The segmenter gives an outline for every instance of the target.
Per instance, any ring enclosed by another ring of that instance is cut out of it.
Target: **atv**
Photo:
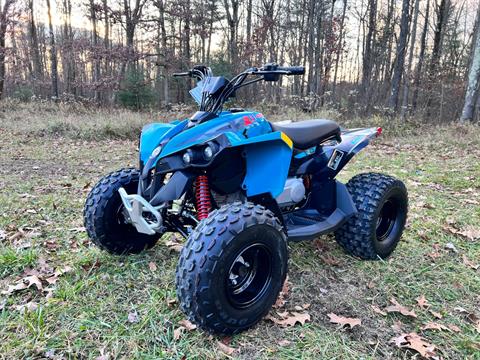
[[[116,171],[102,178],[88,195],[84,211],[85,227],[91,240],[102,249],[114,254],[138,253],[153,246],[165,232],[177,232],[186,239],[176,270],[176,290],[181,308],[189,320],[211,333],[234,334],[250,328],[267,314],[277,298],[287,275],[288,241],[314,240],[321,235],[334,232],[336,240],[347,253],[365,260],[385,259],[393,252],[403,232],[407,215],[407,193],[405,185],[398,179],[378,173],[367,173],[354,176],[346,185],[334,178],[348,162],[373,139],[381,134],[382,128],[343,129],[334,121],[318,119],[295,122],[270,123],[261,113],[235,108],[224,110],[224,104],[241,88],[259,81],[275,82],[283,75],[304,75],[304,67],[282,67],[272,63],[259,68],[252,67],[229,80],[221,76],[213,76],[211,68],[199,65],[186,72],[174,74],[197,80],[196,87],[189,92],[199,104],[199,110],[186,120],[146,125],[141,132],[139,147],[139,169],[127,168]]]

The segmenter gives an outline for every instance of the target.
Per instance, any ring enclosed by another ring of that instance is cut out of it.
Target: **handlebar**
[[[289,73],[284,75],[301,75],[305,74],[305,67],[301,66],[291,66],[287,67],[277,67],[277,70],[282,71],[288,72]]]
[[[190,76],[192,75],[191,71],[186,71],[188,72],[184,72],[174,73],[171,75],[174,77],[179,77]]]

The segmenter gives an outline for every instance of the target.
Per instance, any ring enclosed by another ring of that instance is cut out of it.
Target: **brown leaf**
[[[282,289],[274,305],[272,306],[275,308],[280,308],[284,306],[286,302],[286,296],[287,298],[289,292],[290,284],[288,280],[288,274],[283,284]]]
[[[189,331],[195,330],[197,327],[197,326],[188,320],[186,319],[179,321],[179,324]]]
[[[31,301],[30,302],[20,305],[16,305],[14,306],[15,310],[16,310],[22,313],[31,312],[35,311],[38,307],[38,303]]]
[[[22,290],[29,288],[34,285],[35,285],[38,290],[43,290],[43,286],[40,278],[36,275],[31,275],[23,278],[13,285],[8,285],[8,286],[7,290],[3,291],[2,292],[3,295],[9,295],[13,293],[14,292]]]
[[[403,334],[391,340],[392,343],[401,348],[408,348],[416,351],[425,358],[430,359],[435,356],[435,346],[427,342],[421,337],[415,333],[411,333],[407,334]]]
[[[474,325],[475,329],[479,334],[480,332],[480,318],[474,314],[472,313],[467,315],[467,319]]]
[[[343,326],[348,325],[352,328],[357,325],[360,326],[361,324],[361,319],[355,318],[349,318],[337,315],[333,313],[330,313],[326,315],[328,315],[330,319],[330,322],[335,324],[339,324]]]
[[[442,324],[434,322],[428,322],[428,323],[424,325],[421,329],[422,330],[441,330],[439,331],[445,330],[450,331],[450,329],[446,326]]]
[[[454,325],[450,324],[452,325],[448,325],[448,327],[451,331],[459,333],[457,332],[461,332],[461,330],[458,326]]]
[[[434,310],[429,310],[429,311],[434,317],[438,319],[442,319],[443,317],[441,313],[433,311]]]
[[[332,266],[336,266],[340,265],[341,262],[337,259],[331,256],[325,255],[321,256],[320,255],[320,259],[326,264]]]
[[[299,323],[304,326],[305,322],[310,321],[310,315],[307,313],[301,313],[293,312],[289,315],[285,316],[285,318],[281,320],[269,315],[265,318],[283,327],[295,326],[298,322]]]
[[[463,264],[467,266],[468,267],[472,268],[473,270],[477,270],[480,266],[480,264],[475,264],[471,261],[470,261],[466,255],[462,255]]]
[[[416,299],[419,306],[424,309],[428,309],[431,305],[429,304],[427,299],[426,299],[424,295],[422,295]]]
[[[462,231],[458,229],[450,223],[448,225],[444,225],[442,228],[444,231],[454,235],[458,235],[471,241],[476,241],[474,240],[480,239],[480,229],[477,228],[471,225],[467,225]]]
[[[182,250],[183,246],[183,244],[179,243],[177,237],[174,235],[172,235],[165,243],[166,246],[171,250],[176,251],[174,252],[179,252]]]
[[[222,352],[228,355],[232,355],[236,350],[236,349],[227,345],[220,341],[217,341],[217,345]]]
[[[173,334],[174,336],[174,340],[179,340],[182,334],[186,329],[185,327],[181,326],[175,329],[174,330]]]
[[[384,316],[388,314],[387,313],[383,311],[378,307],[375,305],[371,305],[372,310],[376,313]]]
[[[157,267],[155,263],[153,262],[149,262],[148,266],[149,266],[150,271],[155,272],[157,269]]]
[[[413,310],[409,310],[409,309],[401,305],[392,297],[390,301],[393,305],[388,306],[385,310],[385,311],[389,313],[394,312],[398,312],[405,316],[408,316],[416,318],[417,316]]]

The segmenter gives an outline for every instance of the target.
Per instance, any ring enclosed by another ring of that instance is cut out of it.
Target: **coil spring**
[[[198,220],[202,220],[208,217],[211,207],[211,198],[209,186],[208,181],[208,177],[205,175],[201,175],[196,178],[195,188],[197,216]]]

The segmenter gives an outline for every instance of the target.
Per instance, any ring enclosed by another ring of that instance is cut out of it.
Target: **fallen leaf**
[[[467,266],[468,267],[472,268],[473,270],[477,270],[480,266],[480,264],[475,264],[471,261],[470,261],[466,255],[462,255],[463,264]]]
[[[310,315],[307,313],[302,313],[292,312],[291,315],[286,315],[284,319],[278,319],[270,315],[267,316],[266,319],[271,321],[283,327],[295,326],[298,323],[304,326],[305,322],[310,321]]]
[[[431,305],[429,304],[427,299],[426,299],[424,295],[422,295],[416,299],[419,306],[424,309],[428,309]]]
[[[174,235],[172,235],[165,243],[166,246],[171,250],[176,251],[174,252],[179,252],[182,250],[183,246],[183,244],[179,243],[177,237]]]
[[[452,225],[452,223],[447,224],[449,225],[445,225],[441,228],[447,232],[454,235],[458,235],[471,241],[476,241],[474,240],[480,239],[480,229],[477,228],[471,225],[466,226],[463,230],[461,230]]]
[[[479,333],[480,333],[480,318],[474,314],[472,313],[467,315],[467,319],[474,325],[475,330]]]
[[[38,307],[38,303],[30,301],[28,303],[20,305],[16,305],[14,306],[15,310],[16,310],[22,313],[31,312],[35,311]]]
[[[451,331],[459,333],[457,332],[461,332],[461,330],[458,326],[454,325],[448,325],[448,327]]]
[[[435,346],[427,342],[421,337],[415,333],[411,333],[407,334],[403,334],[391,340],[392,343],[401,348],[408,348],[416,351],[425,358],[429,359],[435,357]]]
[[[278,345],[282,347],[289,346],[291,343],[291,341],[284,339],[279,341],[278,340]]]
[[[188,320],[186,319],[179,321],[179,324],[189,331],[191,331],[197,328],[197,326]]]
[[[174,330],[173,334],[174,340],[179,340],[183,332],[186,330],[185,327],[181,326],[175,329]]]
[[[320,255],[320,259],[326,264],[332,266],[336,266],[340,265],[341,262],[337,259],[331,256],[325,255],[321,256]]]
[[[274,305],[272,306],[275,308],[280,308],[284,306],[286,302],[286,297],[288,296],[290,284],[288,280],[288,274],[283,284],[282,289]]]
[[[450,331],[450,329],[446,326],[442,324],[434,322],[428,322],[428,323],[424,325],[421,329],[422,330],[441,330],[439,331],[445,330]]]
[[[387,313],[383,311],[378,307],[375,305],[371,305],[372,310],[376,313],[384,316],[388,314]]]
[[[150,271],[155,272],[157,269],[157,267],[155,263],[153,262],[149,262],[148,266],[149,266]]]
[[[434,310],[429,310],[429,311],[434,317],[438,319],[442,319],[443,317],[443,315],[441,313],[433,311]]]
[[[393,305],[391,305],[385,308],[385,311],[389,313],[393,312],[397,312],[400,313],[405,316],[408,316],[416,318],[417,317],[416,313],[412,310],[410,310],[404,306],[401,305],[392,297],[390,301]]]
[[[40,278],[36,275],[31,275],[23,278],[19,280],[16,284],[12,285],[8,285],[8,286],[7,290],[3,291],[2,292],[3,295],[9,295],[13,293],[14,292],[22,290],[29,288],[34,285],[36,286],[38,290],[43,290],[43,286]]]
[[[333,313],[330,313],[326,315],[328,315],[330,319],[330,322],[335,324],[339,324],[343,326],[348,325],[352,328],[357,325],[360,326],[361,324],[361,319],[355,318],[350,318],[337,315]]]
[[[133,323],[137,323],[139,322],[139,318],[137,312],[130,312],[128,315],[128,322]]]
[[[217,341],[217,345],[222,352],[228,355],[232,355],[236,350],[236,349],[227,345],[220,341]]]

